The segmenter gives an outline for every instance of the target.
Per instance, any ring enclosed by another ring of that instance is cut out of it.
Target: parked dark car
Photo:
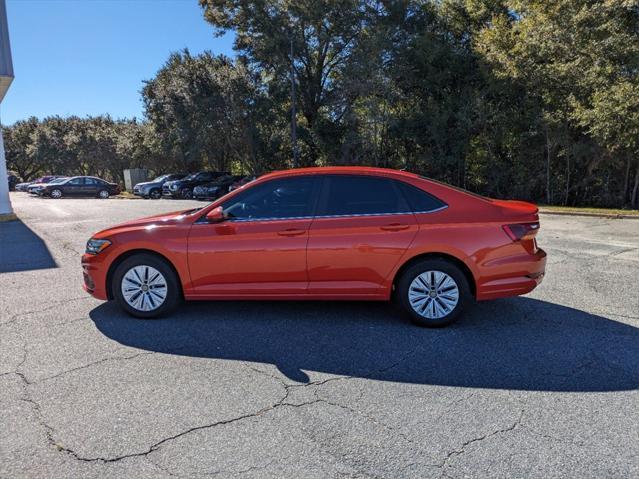
[[[119,185],[108,182],[100,178],[87,176],[76,176],[68,179],[60,183],[46,185],[41,192],[42,196],[47,196],[56,199],[63,197],[96,197],[106,199],[113,195],[119,194],[121,192]]]
[[[169,181],[173,181],[182,179],[187,175],[183,173],[174,173],[172,174],[166,174],[158,177],[151,181],[138,183],[134,185],[133,192],[134,195],[144,197],[142,198],[160,199],[162,195],[162,188],[165,183]]]
[[[57,177],[45,183],[33,183],[28,186],[26,190],[29,193],[35,195],[41,195],[43,190],[47,185],[60,184],[67,180],[70,177],[63,176]]]
[[[173,181],[168,181],[163,185],[162,192],[163,196],[175,198],[189,199],[193,197],[193,188],[200,185],[210,182],[222,176],[229,175],[231,174],[227,172],[217,172],[199,171],[201,172],[194,173],[182,179]]]
[[[22,179],[15,175],[9,173],[8,178],[8,183],[9,191],[15,191],[16,185],[22,182]]]
[[[218,178],[214,181],[197,186],[193,190],[193,198],[198,199],[211,200],[219,198],[229,192],[230,186],[244,177],[245,176],[230,175],[226,175]]]
[[[27,191],[27,189],[30,185],[38,183],[47,183],[59,177],[59,175],[49,175],[47,176],[43,176],[31,181],[16,184],[15,189],[17,191]]]
[[[254,175],[250,175],[248,176],[244,176],[239,179],[229,186],[229,191],[232,191],[243,186],[256,179],[258,177]]]

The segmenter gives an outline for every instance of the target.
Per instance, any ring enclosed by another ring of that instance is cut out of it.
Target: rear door
[[[84,185],[82,188],[82,196],[97,196],[98,191],[103,184],[98,180],[94,178],[86,177]]]
[[[330,175],[325,177],[323,190],[316,216],[310,228],[307,256],[309,280],[309,293],[340,296],[359,295],[384,295],[383,284],[419,230],[415,217],[394,180],[385,177],[358,175]]]

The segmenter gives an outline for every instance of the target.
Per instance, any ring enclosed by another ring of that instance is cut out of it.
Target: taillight
[[[512,241],[519,241],[523,239],[533,239],[537,232],[540,226],[538,222],[532,223],[524,223],[503,225],[502,228]]]

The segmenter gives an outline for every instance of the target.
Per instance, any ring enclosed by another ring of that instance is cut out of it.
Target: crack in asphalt
[[[107,362],[116,361],[121,361],[133,359],[142,356],[152,355],[157,353],[153,351],[147,351],[143,352],[139,352],[128,356],[114,356],[100,359],[90,363],[63,371],[51,376],[46,377],[33,382],[30,384],[37,384],[59,378],[69,373],[88,368],[100,364]]]
[[[91,297],[87,295],[75,298],[71,298],[66,300],[55,302],[46,307],[46,308],[35,310],[18,313],[12,316],[6,321],[0,323],[0,326],[6,326],[15,322],[19,318],[24,316],[28,316],[34,314],[46,312],[76,301],[91,299]]]
[[[291,403],[287,402],[293,388],[314,386],[318,387],[332,381],[348,379],[354,379],[350,376],[329,378],[324,380],[301,385],[287,384],[280,378],[258,369],[245,364],[249,369],[277,380],[283,385],[285,391],[283,396],[275,403],[254,412],[219,421],[190,428],[157,441],[144,451],[136,452],[110,457],[86,457],[56,441],[54,428],[46,422],[39,403],[29,396],[28,387],[36,383],[32,382],[21,372],[17,370],[9,374],[15,374],[22,380],[24,387],[24,394],[21,400],[30,403],[37,415],[39,424],[44,428],[47,440],[56,450],[67,454],[76,460],[84,462],[94,462],[111,463],[130,458],[144,457],[159,449],[164,444],[194,432],[213,428],[218,426],[236,423],[247,419],[259,417],[276,409],[284,407],[299,408],[323,403],[349,411],[360,415],[390,431],[394,431],[406,440],[413,443],[407,436],[373,417],[355,409],[338,403],[317,397],[317,389],[314,393],[315,399],[299,403]],[[142,352],[129,357],[105,358],[90,364],[68,370],[37,382],[40,382],[56,378],[75,370],[82,369],[107,361],[132,359],[144,355],[153,354],[153,352]],[[370,373],[366,377],[385,372],[394,368],[413,355],[420,349],[419,345],[390,365]]]
[[[520,412],[519,417],[508,427],[496,430],[478,437],[473,438],[462,443],[462,445],[457,449],[449,451],[443,461],[439,464],[435,464],[433,465],[442,469],[442,477],[448,477],[444,468],[448,466],[450,461],[455,457],[459,456],[465,453],[466,449],[469,445],[483,441],[494,436],[511,432],[521,425],[525,411],[523,408]]]

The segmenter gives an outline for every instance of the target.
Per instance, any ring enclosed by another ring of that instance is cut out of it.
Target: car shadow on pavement
[[[57,265],[45,243],[42,239],[20,220],[5,222],[0,224],[0,273],[24,271],[43,269],[56,268]]]
[[[105,303],[91,311],[90,317],[104,335],[124,345],[150,351],[195,357],[245,361],[273,364],[289,379],[304,383],[309,381],[308,371],[394,382],[480,388],[576,392],[629,390],[639,388],[639,328],[571,308],[534,299],[521,297],[476,304],[456,325],[442,329],[423,329],[411,325],[388,303],[310,302],[189,302],[169,318],[149,321],[134,319],[122,312],[114,302]]]

